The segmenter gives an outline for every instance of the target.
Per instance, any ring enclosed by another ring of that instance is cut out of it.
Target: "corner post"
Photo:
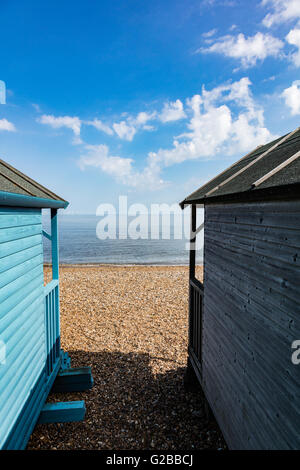
[[[193,289],[191,284],[191,280],[195,278],[196,251],[196,245],[195,247],[196,239],[196,205],[192,204],[191,207],[191,213],[190,236],[189,259],[189,343],[188,343],[190,347],[192,343],[193,327],[193,313],[194,315],[193,306]]]
[[[56,280],[60,279],[59,278],[59,263],[58,242],[58,228],[57,217],[58,219],[57,209],[51,209],[51,228],[52,250],[52,278]]]
[[[57,209],[51,209],[51,233],[52,255],[52,279],[59,281],[59,257],[58,234],[58,213]],[[55,334],[56,338],[55,345],[55,354],[58,359],[60,355],[60,322],[59,287],[59,283],[55,288],[54,303],[55,301]]]
[[[192,345],[193,331],[194,326],[193,323],[194,308],[193,301],[193,289],[191,284],[191,280],[195,278],[196,252],[196,213],[197,207],[194,203],[191,206],[190,239],[189,254],[189,326],[188,349],[188,357],[187,366],[184,377],[184,385],[187,391],[197,390],[199,387],[199,383],[192,364],[189,355],[189,349]]]
[[[196,253],[196,245],[195,247],[196,239],[196,210],[197,206],[194,204],[191,205],[191,209],[190,240],[189,261],[189,276],[190,280],[194,278],[195,276]]]

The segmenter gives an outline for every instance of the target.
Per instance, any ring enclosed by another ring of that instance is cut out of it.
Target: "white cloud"
[[[86,145],[87,154],[81,156],[78,162],[79,167],[83,170],[87,167],[95,167],[100,169],[104,172],[115,178],[118,182],[137,188],[145,189],[145,185],[149,189],[158,189],[166,184],[159,178],[160,168],[158,167],[147,167],[141,172],[135,171],[133,167],[133,159],[110,155],[108,146],[104,145]]]
[[[156,112],[149,113],[145,112],[140,112],[135,119],[135,121],[133,118],[133,124],[134,122],[137,126],[140,125],[145,125],[149,120],[153,120],[156,116]]]
[[[166,103],[165,104],[161,113],[159,117],[160,119],[163,123],[172,121],[176,121],[178,120],[186,117],[186,115],[184,111],[182,102],[178,99],[174,102]]]
[[[250,90],[251,83],[249,78],[245,77],[238,81],[221,85],[208,91],[203,87],[201,94],[197,94],[186,100],[186,114],[188,118],[186,132],[179,136],[174,137],[173,144],[170,148],[162,148],[155,152],[149,152],[145,166],[142,171],[137,171],[134,167],[134,159],[110,155],[109,149],[106,145],[86,146],[87,153],[82,155],[78,163],[82,170],[88,167],[95,167],[110,175],[119,182],[137,188],[157,189],[163,187],[165,183],[161,175],[164,168],[189,160],[217,158],[222,155],[230,155],[243,154],[260,144],[264,144],[274,138],[264,124],[263,110],[254,100]],[[145,117],[139,116],[139,122],[145,122]],[[126,125],[122,131],[127,132]]]
[[[13,123],[9,122],[7,119],[3,118],[4,119],[0,119],[0,131],[16,131],[16,129]]]
[[[119,137],[120,138],[128,141],[132,141],[134,136],[136,133],[136,128],[125,121],[121,121],[121,122],[113,124],[113,128],[116,133]]]
[[[163,149],[149,153],[149,165],[154,165],[164,167],[189,160],[214,157],[220,154],[233,154],[245,152],[259,144],[264,144],[273,137],[264,125],[263,110],[254,102],[249,88],[251,84],[248,78],[244,77],[240,81],[230,84],[222,85],[210,91],[203,89],[201,95],[195,95],[186,102],[192,115],[188,125],[188,132],[174,139],[172,149]],[[239,108],[239,112],[236,116],[229,106],[229,104]]]
[[[116,133],[120,138],[128,141],[132,141],[137,131],[141,128],[144,130],[151,130],[154,128],[146,124],[148,121],[153,120],[156,116],[156,112],[150,113],[144,112],[140,112],[135,118],[130,116],[125,120],[113,124],[113,128]]]
[[[42,115],[37,121],[43,124],[47,124],[51,126],[53,128],[60,128],[64,127],[68,128],[72,130],[75,136],[80,136],[81,124],[81,120],[77,117],[72,117],[68,116],[56,117],[52,115]]]
[[[291,59],[295,66],[300,67],[300,29],[294,28],[296,29],[292,29],[286,37],[287,42],[290,44],[295,46],[298,50],[297,52],[291,54]],[[299,0],[299,4],[300,4],[300,0]]]
[[[83,124],[92,126],[101,131],[111,136],[116,133],[119,138],[129,141],[132,141],[137,131],[141,129],[148,131],[153,130],[153,126],[146,125],[148,121],[155,119],[156,115],[156,112],[149,113],[145,112],[141,112],[135,117],[130,116],[126,118],[128,119],[113,123],[112,128],[97,118],[87,121],[82,121],[77,117],[63,116],[43,115],[37,119],[38,122],[49,125],[53,128],[60,128],[65,127],[71,129],[74,134],[73,144],[76,145],[84,143],[80,138],[81,128]]]
[[[208,38],[214,36],[217,32],[218,31],[215,27],[214,29],[212,29],[202,34],[202,35],[204,38]]]
[[[90,121],[85,121],[84,123],[88,125],[90,125],[103,132],[107,134],[108,135],[113,135],[114,132],[113,131],[109,126],[105,124],[100,120],[96,118],[94,120]]]
[[[123,158],[116,156],[110,156],[108,147],[105,145],[88,145],[85,147],[88,151],[87,155],[82,155],[78,163],[81,169],[84,170],[88,166],[97,167],[101,168],[104,172],[117,177],[122,181],[130,175],[132,170],[132,164],[133,160],[129,158]]]
[[[300,81],[294,81],[291,86],[287,88],[283,91],[282,96],[284,98],[286,106],[290,108],[292,116],[293,115],[299,115],[300,113]]]
[[[269,56],[278,57],[280,52],[284,45],[282,41],[270,35],[259,32],[253,36],[247,38],[241,33],[237,36],[228,35],[218,39],[215,43],[208,47],[199,49],[195,52],[204,53],[213,53],[222,54],[228,57],[240,60],[242,67],[246,68],[255,65],[259,59],[262,61]]]
[[[300,0],[262,0],[262,6],[266,6],[270,5],[272,8],[272,12],[267,14],[263,19],[263,23],[266,27],[270,27],[275,24],[279,24],[300,18]]]

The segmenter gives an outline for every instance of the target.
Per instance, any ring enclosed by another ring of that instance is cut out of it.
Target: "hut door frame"
[[[190,244],[189,255],[189,357],[195,368],[197,368],[200,375],[202,375],[202,343],[203,321],[203,312],[204,286],[195,276],[196,258],[196,237],[200,230],[203,229],[203,223],[196,229],[197,219],[197,205],[192,203],[191,208]]]
[[[58,238],[58,213],[57,209],[52,209],[51,207],[50,211],[51,221],[51,234],[48,234],[46,231],[42,230],[42,234],[51,242],[51,249],[52,269],[52,280],[59,280],[59,261]]]
[[[46,349],[46,368],[48,377],[55,373],[59,363],[61,354],[60,345],[60,320],[59,297],[59,265],[58,242],[58,210],[51,208],[51,235],[43,230],[42,232],[45,237],[51,241],[52,274],[52,279],[44,288],[45,321]]]

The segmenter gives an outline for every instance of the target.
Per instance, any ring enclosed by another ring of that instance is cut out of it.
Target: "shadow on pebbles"
[[[200,389],[185,390],[183,380],[187,358],[188,298],[188,267],[138,266],[97,266],[93,267],[75,266],[64,266],[60,272],[62,348],[69,352],[73,367],[91,366],[95,385],[90,391],[79,393],[50,394],[47,402],[75,400],[85,400],[87,412],[84,422],[57,424],[37,425],[28,444],[28,449],[75,449],[142,450],[146,449],[169,450],[222,449],[227,448],[215,420],[204,412],[204,400]],[[202,269],[198,267],[198,277],[202,277]],[[46,268],[45,277],[49,276],[49,268]]]

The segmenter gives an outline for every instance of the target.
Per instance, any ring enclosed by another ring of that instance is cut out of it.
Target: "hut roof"
[[[199,203],[199,204],[216,202],[221,201],[238,201],[242,199],[251,200],[251,199],[262,200],[269,197],[282,197],[283,195],[295,197],[300,195],[300,127],[293,131],[265,145],[259,146],[221,173],[187,197],[180,203],[182,208],[185,204]]]
[[[13,205],[18,204],[22,206],[49,207],[63,208],[67,207],[68,202],[51,191],[19,171],[4,161],[0,159],[0,205]]]

